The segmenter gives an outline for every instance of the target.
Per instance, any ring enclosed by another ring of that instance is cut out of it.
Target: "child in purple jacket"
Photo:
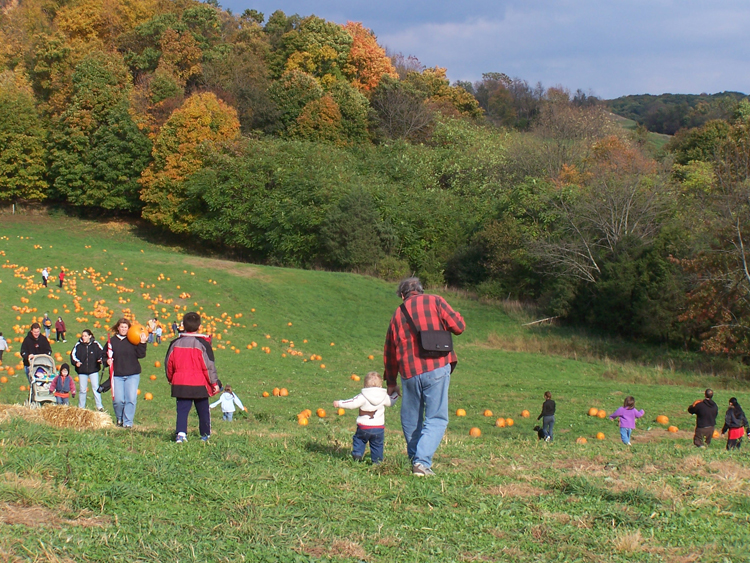
[[[635,409],[635,400],[631,395],[625,398],[623,407],[618,408],[614,413],[608,417],[611,419],[619,418],[620,433],[622,441],[625,445],[630,446],[630,440],[631,434],[635,427],[636,419],[644,416],[644,411]]]

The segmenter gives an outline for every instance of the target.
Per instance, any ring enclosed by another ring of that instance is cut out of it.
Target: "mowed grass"
[[[637,365],[519,351],[545,337],[538,329],[526,329],[502,308],[446,293],[447,300],[467,319],[467,333],[455,339],[460,363],[451,383],[451,419],[446,437],[435,458],[436,479],[411,477],[396,406],[387,412],[386,461],[378,467],[349,459],[355,412],[337,417],[330,402],[355,395],[361,386],[349,376],[382,369],[382,346],[389,319],[399,303],[392,283],[355,275],[270,268],[199,257],[137,238],[125,224],[88,222],[62,217],[0,216],[0,262],[16,267],[0,269],[0,330],[8,337],[19,336],[12,329],[56,308],[68,324],[68,342],[52,345],[65,356],[83,327],[105,336],[91,310],[100,299],[117,319],[126,306],[144,323],[153,307],[171,323],[176,306],[201,311],[215,334],[216,360],[221,380],[231,385],[250,411],[225,424],[215,409],[212,438],[206,445],[197,438],[197,418],[191,414],[189,443],[174,444],[174,401],[163,373],[153,362],[163,362],[166,345],[148,347],[140,388],[155,395],[152,401],[139,400],[134,431],[61,429],[0,415],[0,560],[71,561],[746,561],[749,542],[748,450],[728,453],[720,439],[703,451],[691,446],[691,418],[684,409],[701,394],[699,387],[715,385],[722,416],[730,395],[750,406],[747,384]],[[629,393],[645,411],[629,449],[620,443],[616,423],[586,416],[590,406],[613,411]],[[558,401],[554,443],[540,443],[532,430],[546,390]],[[17,374],[0,387],[0,404],[22,403],[24,376]],[[38,288],[42,266],[69,271],[65,288]],[[322,407],[329,413],[304,427],[297,425],[297,412]],[[676,435],[652,421],[663,413],[681,429]],[[261,392],[286,386],[290,396],[262,398]],[[15,365],[20,344],[15,341],[4,365]],[[512,428],[495,428],[498,416],[514,418]],[[470,427],[480,427],[482,437],[469,438]],[[84,310],[74,313],[74,290]],[[452,416],[458,407],[468,411],[465,419]],[[20,313],[13,306],[35,308],[38,312]]]

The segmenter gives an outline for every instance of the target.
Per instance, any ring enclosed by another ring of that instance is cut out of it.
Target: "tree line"
[[[97,212],[140,217],[159,228],[251,261],[288,266],[364,272],[392,280],[416,272],[429,287],[450,284],[492,298],[514,298],[534,303],[544,311],[605,332],[727,355],[749,354],[750,273],[745,254],[749,224],[750,103],[740,100],[727,115],[679,132],[658,160],[646,151],[641,139],[617,126],[605,105],[586,93],[541,87],[493,71],[475,83],[449,83],[444,68],[425,68],[416,58],[388,52],[362,23],[340,25],[317,17],[246,11],[240,15],[191,0],[29,0],[4,6],[0,25],[0,201],[48,201]]]

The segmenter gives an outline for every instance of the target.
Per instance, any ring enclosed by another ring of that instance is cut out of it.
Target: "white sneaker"
[[[187,435],[184,433],[180,432],[179,434],[178,432],[176,439],[176,443],[180,443],[187,442]]]
[[[419,477],[428,477],[436,475],[431,469],[432,468],[427,467],[420,463],[415,463],[412,468],[412,475]]]

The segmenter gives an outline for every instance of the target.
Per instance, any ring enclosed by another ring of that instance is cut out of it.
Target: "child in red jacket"
[[[172,396],[177,400],[176,443],[187,442],[187,424],[190,411],[194,404],[199,418],[199,429],[202,441],[208,441],[211,433],[211,425],[209,405],[209,397],[215,395],[219,390],[220,386],[214,361],[214,356],[209,336],[197,333],[201,326],[201,318],[196,312],[189,312],[184,315],[183,320],[185,331],[176,339],[171,342],[165,358],[165,366],[167,378],[172,387]]]
[[[59,374],[52,381],[50,385],[50,393],[53,393],[56,399],[56,404],[61,405],[69,405],[70,403],[69,399],[71,395],[75,399],[75,385],[69,374],[70,370],[68,363],[61,364],[61,366]]]

